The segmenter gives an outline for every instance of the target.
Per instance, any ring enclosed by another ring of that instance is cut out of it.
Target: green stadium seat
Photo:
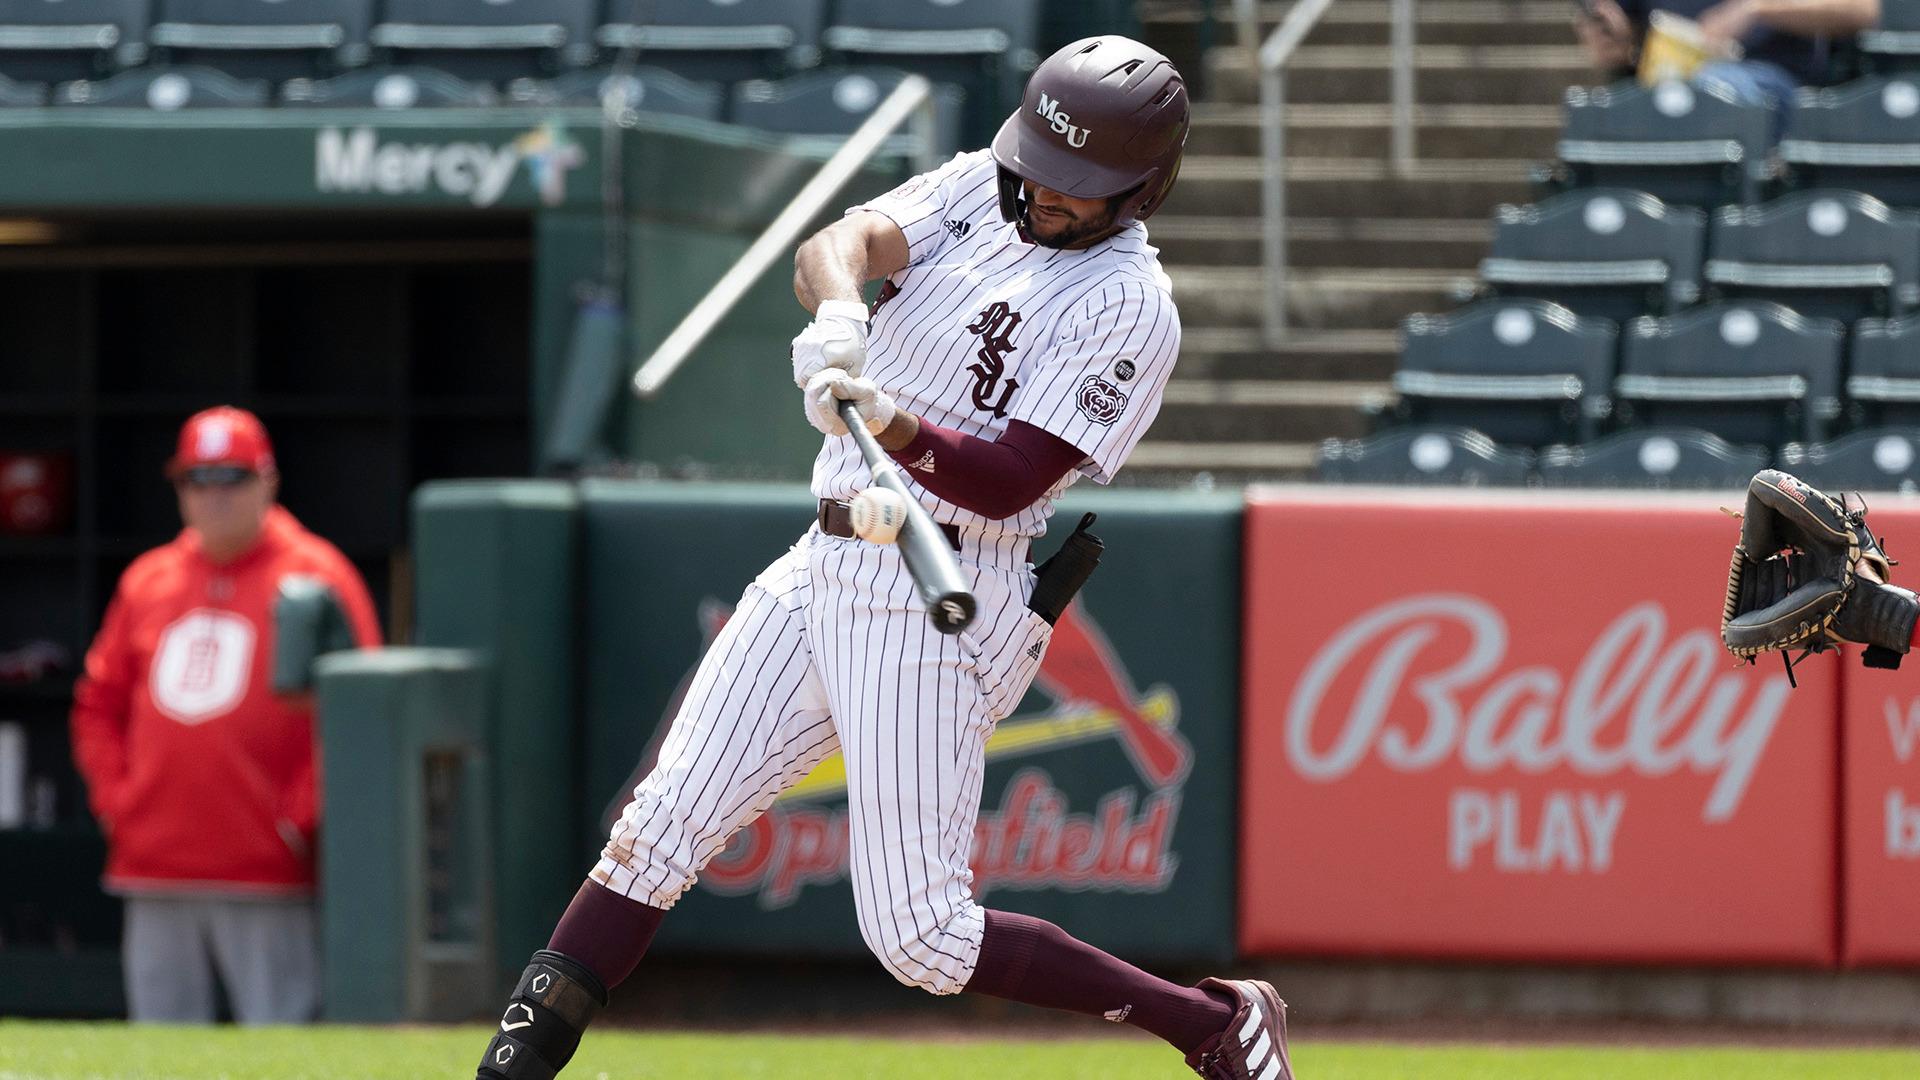
[[[1801,313],[1851,322],[1866,316],[1899,315],[1920,306],[1920,213],[1894,210],[1873,197],[1855,192],[1818,190],[1792,194],[1763,205],[1719,208],[1714,217],[1703,277],[1720,297],[1766,299],[1789,305]]]
[[[549,76],[590,63],[595,53],[593,30],[598,20],[598,0],[385,0],[381,17],[370,32],[371,43],[397,63],[430,66],[470,80],[503,83],[514,78]]]
[[[1840,415],[1841,368],[1844,327],[1833,320],[1804,317],[1781,305],[1754,300],[1701,306],[1672,317],[1635,319],[1622,335],[1621,372],[1613,387],[1620,419],[1635,426],[1683,426],[1704,429],[1732,442],[1777,445],[1794,440],[1819,440]]]
[[[271,104],[270,85],[263,81],[238,79],[212,68],[152,66],[133,69],[100,81],[80,80],[59,85],[51,103],[57,106],[94,106],[151,109],[157,111],[208,108],[258,108]]]
[[[1920,427],[1893,427],[1862,430],[1825,443],[1788,445],[1781,449],[1779,467],[1826,491],[1845,490],[1920,492]]]
[[[373,0],[159,0],[149,37],[157,58],[167,63],[210,66],[242,78],[263,78],[277,81],[299,77],[322,77],[366,62]]]
[[[45,82],[98,78],[120,68],[136,65],[146,60],[150,0],[0,0],[0,76],[15,80]]]
[[[1557,151],[1572,187],[1611,186],[1645,191],[1669,203],[1700,206],[1757,201],[1773,138],[1774,112],[1762,106],[1739,104],[1725,88],[1668,82],[1650,88],[1626,81],[1600,88],[1570,87],[1565,96],[1566,121]]]
[[[1594,188],[1566,193],[1532,206],[1500,205],[1494,213],[1495,235],[1489,255],[1480,265],[1480,277],[1497,295],[1541,298],[1561,304],[1581,315],[1605,317],[1619,322],[1651,312],[1673,312],[1698,301],[1707,216],[1693,207],[1670,207],[1651,195],[1626,189]]]
[[[1393,381],[1400,398],[1394,414],[1401,423],[1468,426],[1501,443],[1534,446],[1590,439],[1611,411],[1610,388],[1613,379],[1616,329],[1609,320],[1581,318],[1560,305],[1533,299],[1494,299],[1445,315],[1412,315],[1403,324],[1405,342]]]
[[[49,88],[45,83],[17,82],[0,76],[0,108],[9,107],[34,107],[46,104],[49,94]]]
[[[465,80],[436,69],[421,67],[384,67],[363,69],[325,79],[290,79],[280,89],[281,104],[295,106],[406,109],[421,107],[482,107],[496,104],[501,96],[490,84]]]
[[[605,66],[577,71],[546,81],[519,80],[508,88],[510,97],[517,103],[548,105],[603,106],[611,94],[622,108],[643,115],[676,115],[718,121],[724,114],[725,93],[719,84],[686,79],[669,70],[643,65],[621,72]]]
[[[1771,455],[1766,447],[1735,446],[1708,432],[1689,428],[1656,428],[1619,432],[1585,444],[1548,447],[1541,452],[1535,465],[1540,484],[1547,487],[1575,487],[1738,490],[1745,487],[1754,473],[1768,465]]]
[[[604,49],[631,49],[654,65],[695,80],[733,81],[772,77],[817,66],[821,53],[820,43],[826,0],[611,0],[607,19],[595,36]]]
[[[1908,71],[1920,69],[1920,0],[1880,0],[1880,25],[1858,34],[1857,43],[1867,67],[1878,72]]]
[[[1846,385],[1851,420],[1857,425],[1920,425],[1920,315],[1891,320],[1873,319],[1859,321],[1854,330],[1850,358],[1850,372]]]
[[[1324,482],[1448,486],[1523,486],[1529,481],[1534,455],[1524,448],[1500,446],[1481,432],[1458,426],[1412,426],[1391,430],[1360,440],[1328,439],[1320,445],[1316,466],[1317,477]]]
[[[1788,117],[1786,132],[1777,149],[1789,183],[1795,188],[1827,188],[1860,191],[1895,206],[1920,206],[1920,76],[1872,77],[1829,89],[1803,89]]]
[[[752,80],[733,87],[729,118],[734,124],[801,137],[816,137],[824,153],[857,128],[906,76],[905,72],[888,68],[858,68],[815,71],[776,81]],[[944,157],[957,147],[961,95],[954,87],[936,84],[934,91],[934,152]],[[915,134],[903,126],[883,147],[883,152],[909,157],[920,146]]]
[[[969,146],[988,143],[1007,114],[1017,106],[1026,74],[1038,65],[1038,0],[839,0],[821,37],[828,51],[843,62],[896,64],[962,88],[968,102],[963,131]]]

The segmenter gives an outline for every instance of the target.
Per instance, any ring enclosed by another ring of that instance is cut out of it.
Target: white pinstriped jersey
[[[958,155],[941,167],[847,212],[870,210],[885,214],[902,229],[909,247],[909,266],[891,277],[870,328],[866,375],[905,408],[934,423],[992,440],[1014,419],[1042,428],[1085,452],[1086,459],[1031,505],[1001,522],[939,499],[914,481],[916,467],[939,470],[938,460],[917,462],[902,473],[935,520],[994,533],[1040,536],[1057,497],[1083,474],[1109,483],[1156,416],[1179,350],[1180,326],[1167,277],[1141,223],[1085,250],[1057,250],[1033,244],[1000,216],[995,162],[985,149]],[[827,438],[814,466],[812,488],[818,498],[848,500],[870,484],[870,473],[851,438]]]

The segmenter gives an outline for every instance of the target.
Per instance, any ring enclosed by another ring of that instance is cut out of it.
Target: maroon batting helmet
[[[1188,95],[1182,77],[1164,54],[1122,35],[1085,38],[1065,46],[1039,65],[1028,81],[1020,108],[1003,123],[990,148],[999,168],[1000,207],[1005,219],[1024,223],[1023,179],[1072,197],[1089,199],[1128,195],[1115,214],[1116,226],[1147,219],[1164,201],[1175,180],[1189,127]]]

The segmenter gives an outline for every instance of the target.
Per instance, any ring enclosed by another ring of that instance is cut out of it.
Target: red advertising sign
[[[1850,965],[1913,965],[1920,962],[1920,657],[1910,656],[1898,670],[1866,669],[1850,656],[1845,667],[1842,715],[1843,776],[1843,960]],[[1889,537],[1892,550],[1911,549],[1920,532],[1920,508],[1897,507],[1890,499],[1876,499],[1867,520],[1877,534]],[[1895,581],[1911,586],[1912,564],[1894,570]]]
[[[1717,640],[1721,590],[1737,526],[1706,497],[1612,499],[1535,493],[1377,493],[1270,489],[1253,494],[1248,521],[1240,943],[1248,954],[1377,955],[1607,961],[1833,963],[1836,949],[1836,664],[1828,657],[1804,664],[1796,692],[1779,666],[1736,667]]]

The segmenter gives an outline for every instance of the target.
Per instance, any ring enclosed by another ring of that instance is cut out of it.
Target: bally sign
[[[1843,960],[1850,965],[1920,965],[1920,654],[1910,655],[1898,670],[1866,669],[1851,655],[1844,668],[1844,692],[1841,703],[1844,843]],[[1920,507],[1886,496],[1874,497],[1868,523],[1898,551],[1920,535]],[[1912,587],[1911,564],[1894,569],[1895,582]]]
[[[1330,493],[1257,496],[1250,507],[1241,945],[1250,952],[1434,955],[1552,959],[1831,963],[1834,949],[1834,665],[1817,662],[1793,692],[1778,667],[1736,667],[1718,643],[1719,588],[1735,530],[1709,498],[1627,503],[1527,495],[1388,502]],[[1344,521],[1338,549],[1317,538],[1331,516]]]

